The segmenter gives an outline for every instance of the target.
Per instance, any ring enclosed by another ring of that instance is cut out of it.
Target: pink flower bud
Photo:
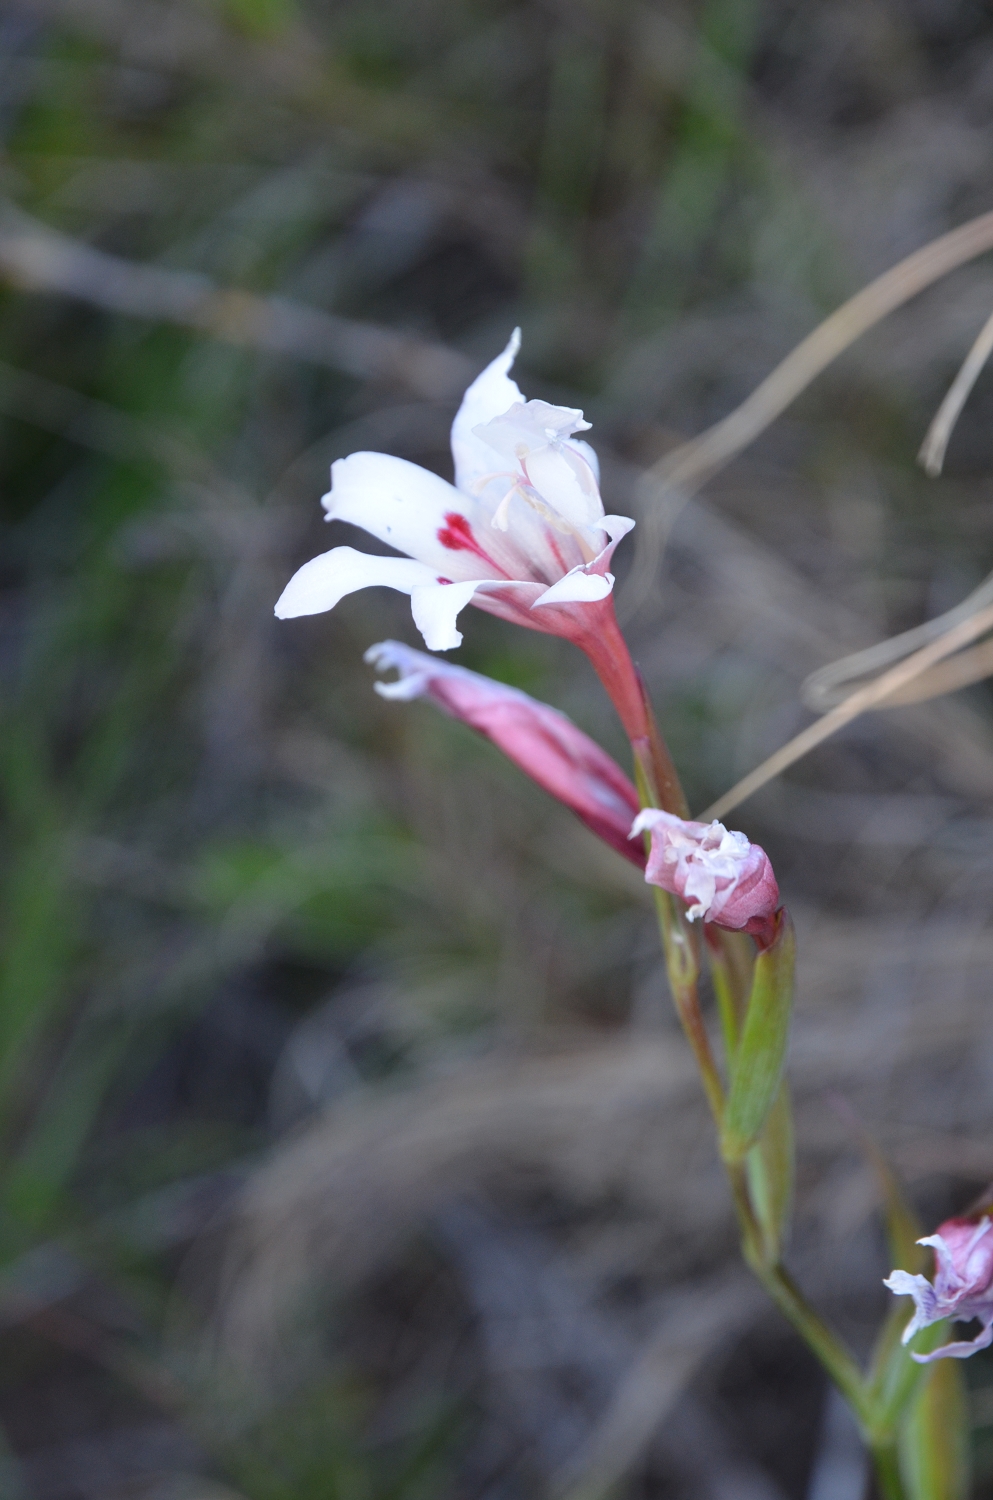
[[[571,809],[596,834],[643,869],[645,862],[644,851],[629,842],[628,831],[640,803],[634,786],[613,759],[563,714],[517,690],[391,640],[370,647],[364,658],[381,670],[395,667],[400,679],[390,684],[376,683],[376,690],[384,697],[408,700],[422,696],[488,738],[540,786]]]
[[[729,831],[716,820],[709,825],[684,819],[660,810],[646,809],[636,817],[630,837],[650,829],[652,842],[645,879],[690,903],[687,915],[690,921],[699,918],[727,928],[748,931],[760,941],[771,930],[773,917],[779,905],[779,889],[768,857],[761,847],[751,844],[742,832]]]
[[[914,1299],[915,1311],[903,1334],[903,1344],[907,1343],[918,1330],[946,1318],[964,1321],[979,1319],[984,1326],[974,1339],[948,1343],[927,1354],[912,1353],[919,1364],[945,1357],[965,1358],[993,1343],[993,1221],[985,1214],[980,1218],[957,1217],[945,1221],[934,1235],[922,1239],[917,1243],[934,1248],[936,1265],[933,1285],[922,1276],[895,1269],[883,1283],[897,1295],[909,1295]]]

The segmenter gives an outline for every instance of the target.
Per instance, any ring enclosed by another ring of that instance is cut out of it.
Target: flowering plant
[[[576,433],[590,428],[581,411],[525,400],[509,374],[521,341],[517,330],[504,350],[467,389],[451,430],[455,485],[411,462],[381,453],[355,453],[332,465],[332,488],[322,499],[327,521],[348,521],[408,556],[383,558],[340,546],[309,561],[291,578],[275,606],[279,618],[329,611],[347,594],[378,584],[409,594],[414,621],[431,651],[451,650],[462,643],[455,621],[468,604],[529,628],[566,637],[585,650],[614,701],[629,732],[645,734],[641,694],[615,617],[610,566],[617,543],[635,526],[631,518],[603,514],[596,454]]]
[[[934,1235],[919,1239],[918,1244],[935,1249],[936,1268],[933,1285],[922,1275],[913,1275],[897,1268],[883,1283],[895,1294],[912,1296],[916,1310],[903,1332],[902,1341],[906,1345],[919,1330],[948,1319],[963,1321],[979,1319],[983,1327],[974,1339],[950,1342],[928,1352],[912,1352],[913,1360],[923,1364],[944,1357],[967,1358],[993,1342],[993,1223],[988,1214],[964,1218],[952,1218],[943,1223]]]
[[[506,348],[469,387],[452,426],[455,485],[411,463],[385,454],[356,453],[333,464],[326,519],[349,521],[406,556],[378,556],[341,545],[309,561],[290,579],[275,608],[281,619],[325,611],[359,588],[384,585],[410,595],[413,618],[431,652],[448,651],[462,643],[456,621],[468,603],[511,622],[568,638],[587,654],[618,712],[632,748],[635,781],[560,712],[522,692],[392,640],[370,647],[365,660],[399,676],[376,690],[395,700],[425,699],[486,737],[608,844],[643,869],[654,896],[671,995],[700,1072],[737,1216],[745,1260],[848,1400],[873,1455],[881,1493],[890,1500],[939,1494],[918,1484],[909,1448],[940,1468],[941,1369],[925,1368],[945,1356],[964,1357],[993,1342],[993,1220],[953,1218],[916,1244],[935,1250],[938,1265],[933,1284],[918,1270],[895,1269],[885,1285],[915,1302],[912,1320],[895,1305],[867,1372],[808,1303],[785,1268],[782,1253],[792,1199],[793,1135],[784,1071],[793,996],[795,937],[769,857],[742,832],[690,818],[679,780],[614,614],[612,557],[634,521],[603,513],[596,454],[577,434],[590,428],[580,411],[524,398],[509,373],[520,343],[516,331]],[[906,1351],[908,1343],[953,1317],[983,1321],[977,1339]],[[706,967],[716,1002],[721,1048],[713,1042],[699,994]],[[893,1231],[894,1253],[916,1266],[921,1253],[903,1233]],[[900,1204],[890,1222],[905,1226],[908,1212]]]

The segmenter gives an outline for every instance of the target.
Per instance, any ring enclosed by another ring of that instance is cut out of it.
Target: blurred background
[[[279,623],[271,606],[296,565],[336,542],[375,543],[321,522],[329,462],[359,448],[387,450],[450,475],[447,431],[464,387],[521,323],[523,392],[586,409],[609,511],[646,516],[639,476],[669,449],[725,414],[829,311],[902,256],[993,203],[993,18],[981,0],[3,0],[0,4],[0,933],[0,1493],[15,1500],[593,1500],[860,1500],[866,1479],[855,1436],[815,1366],[743,1272],[708,1122],[671,1010],[640,877],[469,732],[426,707],[378,700],[362,651],[390,635],[420,646],[405,599],[378,589],[346,600],[333,614]],[[731,820],[769,849],[801,937],[793,1063],[801,1170],[791,1266],[861,1354],[885,1309],[886,1255],[872,1180],[830,1095],[847,1097],[894,1161],[929,1229],[992,1178],[993,701],[982,685],[945,700],[866,717],[744,806]],[[913,460],[932,412],[993,303],[990,260],[963,268],[866,337],[679,516],[661,557],[644,523],[618,553],[619,608],[697,810],[809,721],[798,686],[816,666],[954,606],[993,566],[993,378],[983,376],[953,438],[944,477],[929,481]],[[554,702],[623,759],[623,737],[586,662],[569,646],[467,610],[457,660]],[[968,1364],[978,1495],[993,1496],[993,1362]]]

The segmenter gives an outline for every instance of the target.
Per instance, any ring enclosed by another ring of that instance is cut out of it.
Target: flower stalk
[[[713,1053],[699,1002],[698,983],[700,971],[698,942],[675,898],[657,887],[655,893],[656,908],[670,988],[676,1012],[697,1064],[705,1094],[718,1131],[724,1116],[725,1099],[724,1086]]]
[[[965,1473],[961,1383],[954,1361],[993,1341],[993,1223],[985,1205],[917,1243],[937,1251],[934,1283],[926,1280],[909,1213],[880,1157],[897,1270],[886,1281],[893,1292],[914,1298],[914,1319],[897,1310],[886,1323],[868,1376],[821,1316],[810,1307],[783,1264],[782,1251],[792,1200],[794,1153],[790,1100],[784,1073],[793,995],[795,935],[766,852],[740,832],[691,819],[681,782],[613,610],[611,557],[634,522],[603,513],[595,452],[576,434],[589,428],[581,412],[524,399],[509,373],[518,349],[517,334],[468,389],[451,430],[456,483],[385,454],[355,454],[334,464],[326,517],[358,525],[402,555],[378,556],[340,546],[304,565],[288,584],[275,609],[282,618],[325,611],[358,589],[382,584],[410,595],[413,618],[431,652],[451,650],[462,641],[455,621],[468,604],[528,628],[564,636],[586,653],[618,714],[632,748],[634,784],[602,749],[558,711],[514,689],[393,641],[373,646],[366,659],[398,672],[398,681],[376,687],[388,699],[423,698],[488,739],[606,843],[642,868],[653,892],[670,991],[712,1115],[748,1266],[847,1400],[871,1452],[882,1500],[961,1496],[962,1483],[932,1485],[928,1476]],[[705,954],[718,1013],[722,1056],[715,1049],[699,997]],[[973,1343],[943,1343],[948,1318],[979,1316],[984,1330]]]
[[[699,1004],[700,946],[679,896],[655,886],[659,928],[674,1005],[697,1064],[715,1127],[739,1226],[743,1258],[770,1297],[820,1363],[851,1408],[872,1458],[881,1500],[908,1500],[901,1469],[898,1438],[899,1422],[917,1386],[911,1376],[886,1401],[881,1390],[867,1381],[854,1357],[820,1315],[812,1309],[781,1262],[781,1230],[792,1188],[792,1123],[788,1097],[781,1079],[792,994],[795,933],[785,908],[761,919],[753,944],[743,932],[703,921],[704,944],[719,1016],[730,1089],[726,1091]],[[685,820],[686,801],[645,692],[649,742],[630,740],[639,790],[645,809],[661,809],[664,785],[668,811]],[[774,1140],[762,1139],[763,1128]]]

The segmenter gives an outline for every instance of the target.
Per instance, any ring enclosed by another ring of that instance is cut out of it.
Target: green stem
[[[722,1125],[724,1109],[724,1088],[713,1054],[700,1008],[697,990],[699,967],[696,939],[674,897],[657,887],[653,887],[660,930],[670,986],[676,1011],[697,1063],[704,1089],[719,1133]]]
[[[896,1444],[891,1442],[871,1446],[871,1450],[878,1489],[883,1500],[906,1500],[906,1492],[901,1475]]]
[[[746,1262],[781,1311],[810,1348],[850,1405],[864,1433],[871,1428],[873,1413],[860,1369],[852,1356],[823,1320],[809,1306],[781,1263],[766,1261],[763,1252],[763,1239],[751,1206],[744,1167],[725,1164],[742,1233],[742,1250]]]
[[[725,1162],[742,1236],[744,1259],[780,1310],[809,1347],[851,1407],[871,1451],[883,1500],[906,1500],[891,1429],[881,1433],[875,1420],[877,1403],[852,1355],[818,1314],[811,1309],[777,1257],[772,1260],[751,1202],[745,1166],[740,1162]],[[702,1084],[720,1137],[725,1111],[725,1092],[700,1009],[697,987],[700,969],[700,936],[688,925],[680,902],[657,887],[653,888],[670,986],[678,1016],[700,1071]],[[660,806],[687,818],[689,809],[639,675],[638,680],[641,720],[637,725],[625,719],[635,762],[635,776],[643,806]],[[737,953],[717,934],[709,956],[729,1067],[733,1064],[740,1036],[743,998]]]

